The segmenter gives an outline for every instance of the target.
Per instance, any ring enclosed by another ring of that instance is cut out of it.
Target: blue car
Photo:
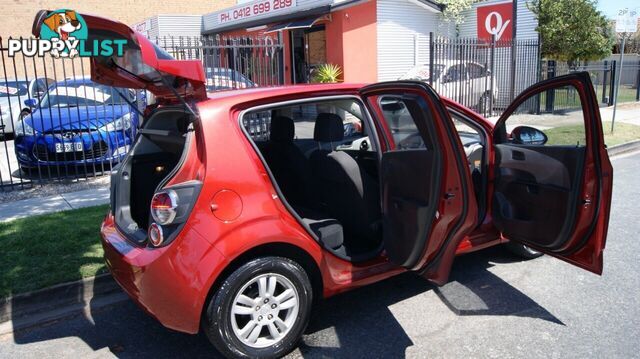
[[[134,138],[138,122],[138,113],[131,107],[135,102],[135,96],[131,90],[116,88],[92,82],[88,77],[79,79],[69,79],[55,83],[38,104],[35,98],[24,102],[33,109],[31,114],[15,124],[15,150],[19,164],[24,169],[47,166],[59,166],[75,167],[114,164],[124,158]]]

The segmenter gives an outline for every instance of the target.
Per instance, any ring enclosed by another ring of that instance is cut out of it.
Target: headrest
[[[294,124],[293,120],[291,118],[283,116],[278,116],[271,119],[270,130],[270,141],[275,142],[285,142],[289,143],[293,141],[295,133]]]
[[[339,142],[343,140],[344,136],[344,130],[343,121],[341,117],[335,114],[327,113],[319,113],[316,119],[314,131],[314,140],[317,142]]]

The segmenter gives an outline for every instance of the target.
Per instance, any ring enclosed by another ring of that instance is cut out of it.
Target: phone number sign
[[[249,3],[241,4],[235,7],[225,10],[218,14],[218,19],[220,24],[227,24],[236,22],[249,20],[260,16],[264,16],[289,10],[290,11],[295,9],[296,5],[296,0],[259,0]]]

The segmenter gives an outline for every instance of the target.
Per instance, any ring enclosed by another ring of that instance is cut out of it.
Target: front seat
[[[311,168],[307,159],[301,151],[293,142],[295,134],[294,122],[291,118],[283,116],[277,116],[271,120],[269,141],[261,148],[263,154],[280,189],[283,193],[287,201],[293,206],[304,206],[309,205],[312,201],[307,194],[307,189],[312,180]]]
[[[342,224],[347,235],[363,238],[368,238],[379,235],[380,222],[379,188],[376,181],[360,167],[354,158],[342,151],[334,151],[332,145],[342,143],[344,135],[343,121],[339,115],[328,113],[322,113],[317,116],[314,131],[314,140],[318,143],[319,149],[313,152],[310,157],[311,165],[323,206],[328,213]],[[322,148],[330,144],[328,149]]]

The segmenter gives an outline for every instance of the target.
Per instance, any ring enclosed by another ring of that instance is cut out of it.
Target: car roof
[[[59,81],[55,82],[56,85],[63,86],[67,85],[86,84],[98,84],[92,81],[90,76],[85,76],[83,77],[69,78]]]
[[[329,95],[334,91],[340,91],[342,95],[345,91],[354,92],[366,85],[363,84],[339,83],[335,84],[310,84],[272,87],[261,87],[237,90],[223,91],[209,93],[209,100],[234,102],[237,104],[266,98],[270,98],[307,93],[324,96]]]

